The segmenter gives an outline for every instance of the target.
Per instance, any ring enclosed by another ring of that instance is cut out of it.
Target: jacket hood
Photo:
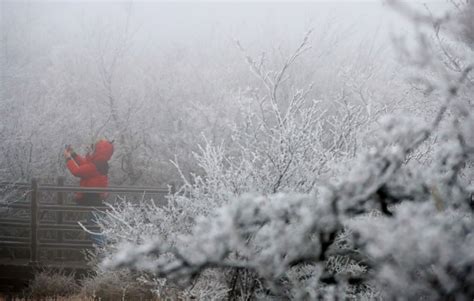
[[[112,143],[106,140],[99,140],[95,145],[95,149],[93,153],[90,157],[90,160],[94,162],[107,162],[111,158],[113,154],[114,148]]]

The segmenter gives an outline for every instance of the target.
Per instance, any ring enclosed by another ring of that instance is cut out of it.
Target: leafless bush
[[[67,273],[63,270],[44,269],[44,270],[39,272],[35,274],[33,279],[30,283],[27,289],[27,295],[33,298],[42,299],[50,299],[60,297],[68,297],[76,295],[79,292],[80,288],[75,278],[75,275],[71,273]]]
[[[120,271],[122,272],[100,273],[86,277],[80,281],[80,295],[89,298],[104,300],[158,300],[157,296],[152,291],[152,287],[139,280],[137,275],[126,271]]]

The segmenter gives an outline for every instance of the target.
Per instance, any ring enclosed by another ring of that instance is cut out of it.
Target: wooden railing
[[[56,185],[46,184],[40,184],[35,178],[29,183],[12,183],[0,182],[0,187],[24,191],[29,194],[29,202],[16,202],[4,204],[0,204],[0,207],[7,207],[13,209],[24,209],[29,210],[30,216],[29,221],[25,221],[25,219],[5,218],[0,217],[0,228],[5,229],[16,228],[29,229],[30,233],[29,238],[19,237],[0,236],[0,248],[29,248],[30,257],[29,259],[31,264],[37,264],[39,261],[38,253],[40,249],[56,249],[60,255],[63,249],[82,249],[92,247],[91,241],[79,240],[66,240],[63,235],[64,231],[84,231],[78,223],[68,223],[64,218],[64,213],[69,212],[88,212],[100,209],[104,209],[107,207],[98,207],[71,205],[65,204],[65,193],[70,192],[98,193],[107,192],[107,193],[160,195],[167,194],[169,190],[166,188],[142,187],[118,187],[96,188],[84,188],[73,186],[64,186],[64,178],[58,178]],[[57,239],[40,241],[38,233],[43,230],[50,230],[57,231]],[[52,223],[40,223],[40,212],[56,212],[56,220]],[[41,192],[56,192],[56,203],[46,203],[40,202],[41,196]],[[99,228],[88,224],[87,228],[93,231]]]

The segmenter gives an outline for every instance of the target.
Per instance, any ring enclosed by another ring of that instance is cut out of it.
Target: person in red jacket
[[[83,157],[74,152],[71,147],[67,147],[64,153],[66,160],[67,167],[71,173],[73,175],[80,178],[80,187],[108,187],[108,173],[109,167],[108,162],[113,154],[114,148],[112,142],[102,139],[97,142],[93,147],[93,152]],[[76,193],[76,201],[79,205],[90,206],[98,206],[102,205],[102,201],[108,195],[105,193]]]

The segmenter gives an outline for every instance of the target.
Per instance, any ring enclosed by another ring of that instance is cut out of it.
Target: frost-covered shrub
[[[426,188],[431,181],[447,174],[445,169],[422,174],[416,179],[420,189],[401,185],[397,178],[406,176],[409,166],[403,166],[405,155],[418,145],[429,130],[426,126],[412,127],[388,122],[382,131],[385,140],[360,157],[350,173],[335,185],[329,184],[310,194],[281,193],[267,196],[251,195],[241,196],[207,216],[196,219],[189,235],[186,231],[171,240],[157,236],[138,246],[129,243],[120,245],[116,256],[105,261],[105,266],[130,266],[154,275],[175,279],[192,278],[203,270],[211,268],[230,268],[253,270],[262,284],[256,296],[270,289],[270,296],[302,297],[305,291],[312,299],[321,294],[347,295],[352,291],[348,287],[361,283],[370,287],[377,287],[389,297],[400,293],[400,287],[407,286],[403,291],[405,298],[422,297],[437,299],[452,297],[462,298],[472,296],[473,292],[464,284],[472,282],[472,257],[469,252],[472,247],[472,215],[461,216],[458,209],[471,210],[470,195],[458,181],[438,182],[440,190],[457,191],[450,199],[457,202],[443,202],[444,211],[437,210],[438,195]],[[353,257],[356,264],[348,269],[334,268],[328,259],[337,255]],[[472,151],[459,156],[455,146],[441,152],[450,157],[472,157]],[[375,218],[356,219],[355,216],[366,215],[377,209],[382,214]],[[406,274],[419,280],[417,285],[409,286],[410,278]],[[293,269],[306,265],[305,276]],[[445,160],[444,167],[448,164],[457,165],[457,160]],[[432,290],[441,281],[445,282],[441,288]],[[454,141],[446,140],[444,144],[451,145]],[[370,273],[365,272],[364,266],[369,267]],[[314,280],[302,285],[308,278]]]
[[[102,272],[83,278],[80,282],[80,296],[83,298],[89,298],[95,300],[155,300],[156,298],[152,291],[152,286],[148,283],[141,280],[138,274],[127,271],[121,271],[112,273]]]
[[[72,296],[78,293],[79,289],[79,286],[75,278],[75,275],[71,273],[67,273],[62,270],[47,270],[38,271],[30,282],[28,287],[25,293],[30,297],[36,299],[51,299],[61,297],[65,297]]]
[[[258,235],[242,233],[242,237],[230,245],[222,246],[219,258],[231,256],[237,259],[257,256],[261,266],[269,269],[265,272],[270,277],[279,278],[291,264],[284,249],[294,245],[296,249],[307,237],[294,236],[295,242],[283,240],[278,248],[282,250],[279,268],[269,263],[274,260],[272,251],[261,252],[263,247],[256,242],[275,239],[274,228],[290,233],[294,230],[286,228],[287,222],[276,222],[282,214],[295,219],[295,228],[300,222],[308,223],[307,227],[316,227],[304,212],[298,212],[296,217],[294,210],[305,209],[301,204],[307,199],[308,195],[295,196],[294,202],[287,202],[285,195],[266,198],[258,195],[270,195],[282,192],[316,193],[316,184],[324,177],[329,178],[327,165],[339,159],[352,157],[357,146],[357,130],[363,127],[370,120],[361,114],[361,107],[349,103],[345,97],[334,99],[333,113],[329,114],[322,109],[322,102],[307,98],[312,87],[300,90],[290,89],[283,85],[287,70],[308,47],[308,34],[292,56],[284,64],[278,72],[266,70],[264,65],[257,65],[249,56],[245,56],[252,70],[264,85],[258,93],[241,100],[242,123],[233,127],[228,145],[218,145],[208,142],[195,157],[205,176],[195,175],[191,182],[183,175],[184,184],[178,192],[169,196],[166,206],[156,206],[152,201],[134,205],[128,203],[110,208],[106,217],[101,221],[103,230],[108,242],[104,252],[118,252],[123,248],[119,243],[126,241],[132,244],[142,244],[161,236],[164,248],[201,249],[193,254],[206,263],[208,255],[216,256],[214,242],[219,239],[209,234],[208,224],[201,224],[205,217],[220,215],[215,209],[225,204],[248,203],[248,210],[254,209],[261,213],[265,223],[274,219],[276,223],[265,224]],[[244,266],[236,272],[224,273],[215,269],[206,277],[199,277],[192,288],[202,287],[202,283],[215,287],[214,293],[231,291],[230,295],[252,295],[264,290],[264,284],[257,284],[261,276]],[[220,219],[223,225],[212,226],[218,231],[223,231],[222,242],[226,241],[227,231],[236,225],[226,223],[231,221],[234,214],[245,214],[238,223],[245,223],[250,211],[240,212],[241,208],[236,206],[232,212]],[[319,225],[335,223],[328,208],[319,207]],[[198,246],[183,235],[199,236],[206,248]],[[288,283],[302,282],[296,279],[287,279]],[[268,211],[257,208],[268,204]],[[156,272],[153,267],[148,267],[151,274]],[[173,256],[164,255],[165,262]],[[247,194],[246,200],[241,199],[242,194]],[[201,229],[197,234],[195,226]],[[315,245],[321,244],[316,238]]]
[[[342,140],[329,140],[319,132],[314,116],[321,117],[311,101],[296,111],[280,105],[278,94],[278,73],[265,73],[248,57],[249,63],[271,93],[261,116],[248,112],[244,131],[237,131],[234,140],[240,148],[206,145],[197,158],[206,175],[195,177],[194,182],[186,182],[180,191],[170,196],[168,204],[160,209],[149,203],[130,210],[109,211],[110,223],[130,234],[112,236],[114,253],[108,255],[101,265],[106,268],[130,268],[175,283],[207,283],[214,287],[214,292],[226,293],[225,283],[230,297],[248,296],[260,299],[313,299],[324,298],[362,299],[385,298],[444,300],[448,299],[469,300],[474,297],[472,288],[474,261],[472,255],[473,242],[472,162],[474,151],[471,132],[474,116],[472,108],[465,102],[473,89],[471,80],[472,58],[455,70],[444,71],[446,61],[440,60],[446,52],[438,52],[430,48],[434,53],[424,60],[422,67],[440,72],[430,75],[433,101],[437,101],[435,113],[424,119],[397,114],[378,119],[379,127],[362,141],[351,135]],[[236,294],[231,283],[224,280],[229,270],[248,275],[255,285]],[[356,118],[343,119],[342,125],[353,128],[367,121],[358,118],[358,108],[348,109]],[[423,26],[435,18],[411,14]],[[347,170],[342,174],[326,170],[339,164],[348,164],[337,170]],[[424,161],[412,159],[426,154]],[[341,126],[343,138],[348,128]],[[460,9],[471,9],[469,2]],[[304,42],[295,54],[304,49]]]

